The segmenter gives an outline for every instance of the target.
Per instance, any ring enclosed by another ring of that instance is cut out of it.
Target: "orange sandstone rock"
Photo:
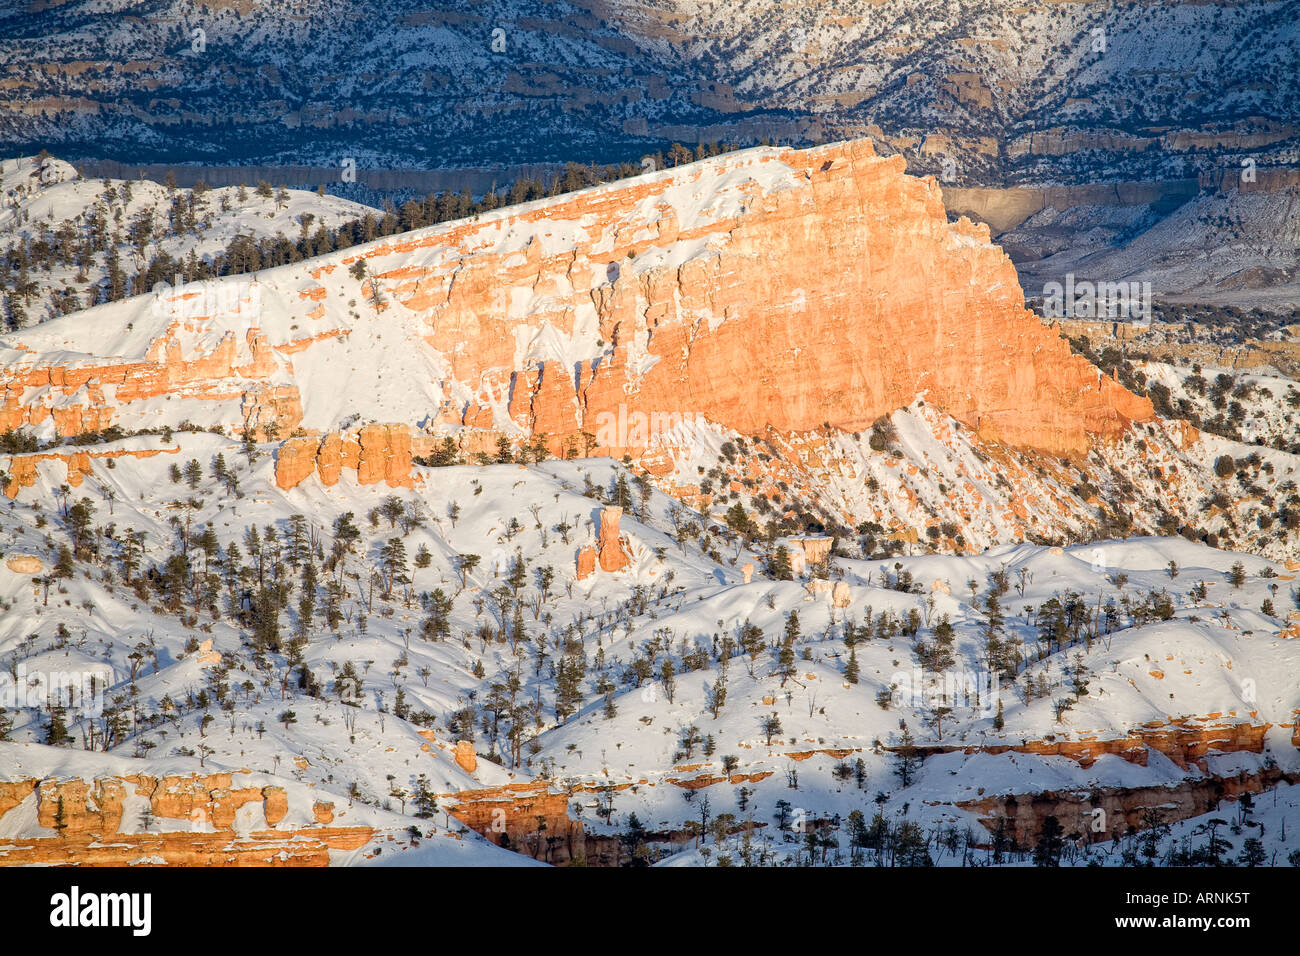
[[[805,557],[808,563],[812,564],[824,562],[829,556],[833,547],[835,539],[830,537],[815,537],[809,538],[791,539],[793,543],[801,546]]]
[[[1060,455],[1077,454],[1153,414],[1151,404],[1097,371],[1025,308],[1015,268],[984,227],[962,219],[949,224],[937,182],[906,175],[902,157],[880,158],[866,139],[812,148],[746,151],[472,220],[388,238],[349,257],[366,259],[419,338],[441,354],[448,386],[444,406],[430,411],[441,420],[546,433],[554,450],[594,433],[599,453],[644,452],[661,433],[697,415],[745,434],[807,432],[824,426],[857,431],[922,394],[989,440]],[[224,424],[264,432],[273,420],[284,435],[302,418],[293,388],[293,358],[346,329],[318,330],[275,343],[257,326],[215,337],[208,323],[246,317],[242,300],[219,317],[184,314],[184,290],[160,303],[176,315],[136,360],[30,351],[0,370],[0,429],[52,420],[63,435],[107,426],[131,403],[171,394],[204,399],[234,394],[241,418]],[[364,473],[397,486],[405,480],[395,436],[361,436]],[[601,353],[579,357],[518,349],[522,335],[549,329],[566,341],[595,324]],[[317,270],[320,286],[278,290],[309,325],[342,276],[331,262]],[[687,213],[691,191],[719,200]],[[497,237],[524,235],[524,244],[496,251]]]
[[[412,436],[409,426],[399,424],[365,425],[354,437],[331,432],[322,438],[308,437],[290,438],[281,444],[276,457],[276,485],[284,490],[292,489],[315,473],[327,487],[336,484],[344,468],[356,470],[358,483],[366,486],[383,482],[389,487],[412,487]]]
[[[538,856],[559,853],[559,859],[552,857],[552,862],[561,862],[582,851],[584,846],[583,826],[569,816],[569,797],[564,791],[552,792],[545,780],[461,792],[440,796],[439,805],[453,817],[495,843],[511,846]]]
[[[276,454],[275,474],[277,486],[283,490],[288,490],[295,487],[314,473],[317,467],[317,451],[321,446],[320,440],[312,438],[292,438],[281,444]]]
[[[124,457],[149,458],[162,453],[177,454],[179,447],[167,448],[139,449],[109,448],[111,449],[43,452],[12,456],[8,465],[9,482],[3,490],[7,497],[16,498],[21,489],[34,486],[38,477],[37,464],[43,461],[57,461],[65,467],[67,482],[71,487],[79,487],[85,478],[92,474],[92,461],[98,459],[115,459]]]
[[[703,239],[709,250],[674,268],[620,268],[632,234],[615,230],[610,283],[592,292],[604,339],[615,347],[599,365],[578,368],[576,392],[589,428],[594,415],[699,415],[752,435],[769,426],[786,433],[830,425],[855,431],[926,391],[930,399],[989,439],[1060,454],[1083,453],[1093,436],[1117,436],[1130,421],[1150,418],[1152,407],[1071,353],[1060,337],[1024,310],[1015,269],[982,226],[948,222],[935,181],[904,176],[902,158],[881,159],[865,141],[775,154],[770,159],[803,170],[798,186],[769,195],[757,190],[741,216],[673,233],[680,239]],[[409,304],[432,307],[437,294],[440,317],[456,316],[434,339],[485,335],[469,297],[481,293],[473,284],[447,289],[448,279],[427,275]],[[515,383],[530,389],[528,426],[554,436],[566,433],[574,396],[564,389],[547,390],[544,376]],[[634,217],[630,207],[668,184],[640,184],[602,194],[599,215],[607,221]],[[571,262],[556,255],[533,269],[527,260],[501,270],[508,285],[533,271],[540,284]],[[483,365],[504,364],[507,341],[477,351]],[[547,211],[562,218],[596,198],[582,195]],[[646,446],[629,438],[604,446],[613,454]],[[644,342],[647,329],[653,366],[632,355]],[[705,326],[693,318],[707,311],[716,321]],[[511,403],[516,415],[525,407],[521,398]],[[854,268],[827,268],[850,259]]]
[[[616,572],[625,569],[631,562],[624,550],[620,534],[620,521],[624,510],[619,506],[606,506],[601,510],[598,547],[599,564],[602,570],[608,572]]]
[[[474,773],[477,768],[477,757],[472,742],[467,740],[462,740],[457,742],[454,754],[455,761],[462,769],[469,773]]]
[[[287,796],[282,787],[266,787],[259,793],[264,802],[264,809],[267,825],[273,827],[282,821],[288,812],[288,805]]]
[[[828,580],[819,578],[808,581],[805,586],[810,595],[814,597],[824,594],[831,594],[833,590],[833,584]]]
[[[58,832],[56,837],[25,837],[19,832],[7,837],[0,849],[0,865],[112,865],[261,866],[328,866],[330,850],[355,850],[367,844],[375,833],[370,827],[332,827],[316,825],[295,829],[240,832],[235,822],[241,807],[262,801],[269,827],[283,820],[287,805],[282,787],[234,787],[231,773],[216,773],[203,777],[130,775],[84,780],[29,780],[0,783],[0,821],[33,793],[37,794],[37,824]],[[123,820],[129,792],[147,798],[154,821],[171,821],[170,825],[143,828],[141,819]],[[315,815],[319,825],[332,822],[332,805],[317,803]],[[190,825],[178,828],[176,820]]]
[[[362,428],[359,434],[360,457],[357,466],[359,484],[365,485],[376,484],[382,481],[390,487],[411,487],[411,429],[405,425],[370,425]]]

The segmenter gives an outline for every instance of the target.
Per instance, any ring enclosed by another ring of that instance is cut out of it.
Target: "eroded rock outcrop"
[[[319,803],[312,807],[316,823],[280,828],[290,810],[287,792],[280,786],[240,786],[231,772],[206,775],[152,777],[144,774],[82,779],[30,779],[0,783],[0,821],[27,801],[34,801],[37,825],[52,835],[31,836],[11,835],[0,848],[0,866],[41,864],[50,865],[326,866],[330,863],[330,850],[357,850],[371,840],[375,831],[369,826],[332,827],[332,804],[324,814]]]
[[[474,773],[477,769],[477,756],[472,741],[462,740],[457,742],[454,752],[454,758],[459,767],[469,773]]]
[[[1180,768],[1203,767],[1205,757],[1217,753],[1263,753],[1270,724],[1216,714],[1205,718],[1183,717],[1145,723],[1123,732],[1089,734],[1085,732],[1049,739],[1025,740],[1004,743],[990,737],[978,746],[937,745],[920,748],[928,753],[953,752],[997,754],[1012,753],[1067,757],[1087,769],[1103,755],[1113,755],[1140,766],[1147,766],[1149,751],[1159,751]]]
[[[546,781],[535,781],[449,794],[439,797],[439,806],[460,822],[495,843],[550,862],[563,862],[581,854],[584,842],[584,828],[569,815],[569,799],[565,792],[552,790]]]
[[[1033,741],[1011,748],[1017,752],[1069,757],[1087,768],[1102,754],[1115,754],[1130,762],[1145,766],[1149,749],[1160,752],[1184,770],[1210,754],[1239,752],[1262,753],[1269,725],[1250,721],[1201,721],[1190,718],[1177,718],[1168,722],[1153,722],[1136,727],[1126,735],[1117,737],[1068,739],[1052,741]],[[983,747],[984,752],[995,752],[995,747]]]
[[[1068,839],[1104,842],[1146,826],[1148,812],[1154,810],[1164,826],[1212,811],[1223,799],[1239,799],[1242,795],[1260,793],[1287,776],[1275,768],[1270,770],[1191,778],[1170,786],[1121,788],[1107,787],[1076,791],[1053,791],[985,797],[956,804],[962,808],[976,813],[990,833],[1001,831],[1005,839],[1024,847],[1032,847],[1039,837],[1047,817],[1055,816]]]
[[[626,537],[619,532],[623,509],[616,506],[605,506],[599,516],[598,540],[595,545],[588,545],[579,549],[576,560],[576,579],[582,580],[595,573],[597,567],[606,572],[613,573],[621,571],[630,566],[631,559],[628,553],[629,544]]]
[[[936,184],[904,175],[902,160],[877,158],[868,143],[858,142],[802,151],[772,151],[735,157],[734,173],[752,167],[754,182],[731,215],[683,217],[674,203],[672,180],[643,181],[549,205],[546,215],[564,219],[598,211],[614,244],[607,257],[607,280],[589,291],[603,341],[611,345],[598,360],[556,369],[547,361],[515,370],[510,410],[517,423],[553,436],[572,435],[580,421],[614,455],[646,447],[600,421],[702,416],[750,435],[769,427],[785,433],[829,425],[856,431],[922,393],[987,438],[1061,454],[1084,452],[1093,436],[1114,436],[1130,421],[1151,416],[1150,404],[1102,377],[1024,309],[1014,268],[983,227],[948,222]],[[402,275],[393,291],[439,319],[431,340],[444,347],[485,338],[486,304],[471,301],[491,290],[470,279],[483,264],[461,260],[460,270],[432,269]],[[566,290],[576,266],[592,267],[591,250],[532,245],[525,254],[499,263],[508,286],[527,280],[545,290],[552,305],[529,320],[569,325],[584,308],[585,289]],[[463,349],[458,365],[474,353],[482,366],[512,368],[499,336],[485,348]],[[635,228],[634,202],[664,209],[647,230]],[[792,172],[776,190],[764,183],[763,163],[780,164]],[[693,241],[701,251],[670,267],[673,245]],[[682,178],[708,179],[711,163],[683,170]]]
[[[7,469],[9,480],[2,490],[6,497],[15,498],[24,489],[35,485],[38,475],[38,466],[40,462],[53,461],[62,464],[65,470],[66,483],[72,487],[80,487],[86,477],[92,475],[92,461],[99,459],[115,459],[124,457],[149,458],[163,453],[178,454],[179,447],[161,448],[128,448],[112,447],[108,448],[44,452],[16,455],[9,459]]]
[[[391,238],[300,265],[229,280],[240,294],[215,311],[183,301],[189,292],[157,302],[130,300],[105,306],[96,316],[98,354],[76,354],[67,331],[26,330],[4,339],[0,428],[54,420],[62,434],[158,419],[150,399],[172,396],[163,417],[213,421],[232,431],[290,434],[303,420],[340,428],[336,389],[384,393],[373,405],[405,409],[408,424],[428,422],[504,430],[518,438],[544,433],[554,453],[644,453],[662,434],[702,418],[746,434],[804,432],[825,425],[854,432],[922,395],[988,439],[1059,455],[1076,454],[1152,414],[1150,403],[1103,376],[1025,309],[1015,269],[984,226],[949,221],[934,179],[906,176],[902,157],[881,158],[864,139],[809,149],[754,149]],[[360,258],[385,291],[384,336],[377,325],[356,342],[358,315],[336,305],[357,291],[348,268]],[[385,456],[360,455],[359,471],[395,479]],[[354,344],[381,357],[364,364],[343,357]]]
[[[298,427],[303,415],[297,386],[269,382],[280,366],[279,351],[260,328],[245,328],[253,318],[253,303],[237,296],[222,299],[222,309],[206,316],[190,313],[185,300],[195,293],[180,293],[155,300],[132,300],[120,305],[125,312],[140,311],[142,301],[165,316],[175,313],[133,356],[71,352],[72,340],[51,340],[43,329],[34,330],[31,345],[17,336],[0,346],[4,359],[0,372],[0,431],[52,422],[58,435],[69,436],[105,429],[111,425],[157,424],[156,411],[145,408],[150,400],[166,397],[182,398],[189,407],[221,404],[230,409],[227,425],[240,430],[246,424],[261,434],[273,423],[282,435]],[[303,340],[293,336],[279,346],[286,354],[302,347]],[[178,426],[188,413],[179,411],[167,424]],[[124,315],[126,333],[131,331],[135,323]],[[138,409],[143,421],[123,412]]]
[[[791,567],[794,574],[801,575],[807,572],[809,566],[822,564],[828,559],[833,549],[835,539],[831,537],[808,537],[806,538],[790,538],[788,547]]]
[[[364,485],[383,483],[390,487],[412,487],[412,436],[409,426],[398,424],[376,424],[364,426],[354,433],[330,433],[323,437],[303,437],[291,438],[279,447],[276,462],[276,482],[281,489],[290,490],[315,473],[327,487],[336,484],[345,468],[356,471],[357,483]]]
[[[607,572],[618,572],[629,566],[630,559],[624,549],[623,539],[620,533],[620,525],[623,509],[615,506],[607,506],[601,510],[598,547],[598,557],[600,568]]]

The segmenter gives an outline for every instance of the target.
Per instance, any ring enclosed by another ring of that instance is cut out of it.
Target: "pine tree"
[[[633,496],[625,473],[621,469],[617,474],[612,490],[610,501],[612,505],[631,511],[633,503]]]
[[[772,577],[778,580],[793,580],[794,577],[788,547],[784,545],[779,545],[769,560],[768,570]]]
[[[1260,838],[1256,837],[1248,837],[1244,842],[1239,858],[1242,864],[1248,867],[1257,867],[1263,865],[1268,859],[1267,853]]]
[[[991,589],[986,595],[981,609],[984,616],[984,631],[986,656],[990,670],[997,672],[1007,681],[1015,681],[1019,655],[1014,646],[1004,638],[1005,617],[1002,610],[997,590]]]
[[[68,527],[76,557],[84,559],[87,555],[91,538],[93,521],[95,510],[93,503],[87,498],[82,498],[68,509]]]
[[[400,497],[394,495],[386,497],[379,507],[379,514],[390,521],[390,528],[395,527],[397,522],[405,513],[405,507]]]
[[[522,555],[515,555],[509,566],[506,582],[516,598],[527,582],[527,565]]]
[[[286,553],[286,559],[292,569],[296,570],[305,563],[309,563],[311,559],[311,552],[307,518],[301,514],[292,514],[288,520],[289,529],[285,537]]]
[[[380,553],[380,565],[385,577],[385,585],[384,598],[390,598],[395,583],[406,583],[409,579],[409,571],[405,546],[399,537],[389,538]]]
[[[854,647],[851,647],[849,657],[845,667],[844,675],[847,682],[851,684],[858,684],[860,677],[859,665],[856,656],[856,651]]]
[[[903,722],[898,746],[894,750],[894,762],[893,773],[899,780],[901,786],[905,788],[910,785],[922,761],[920,754],[914,743],[914,739],[907,725]]]
[[[764,734],[766,746],[770,746],[774,737],[782,732],[782,725],[778,715],[774,712],[761,719],[761,732]]]
[[[1044,821],[1041,833],[1034,852],[1034,861],[1036,867],[1059,867],[1060,859],[1064,846],[1063,830],[1056,816],[1050,814]]]
[[[317,573],[314,565],[309,559],[303,566],[298,607],[298,617],[296,639],[305,643],[308,639],[315,609],[317,581]]]
[[[431,788],[429,780],[426,774],[422,773],[417,778],[412,799],[415,807],[415,816],[422,819],[428,819],[433,817],[437,810],[436,796]]]
[[[481,560],[481,556],[476,554],[459,554],[456,559],[458,571],[460,572],[462,588],[468,587],[468,578],[479,564]]]
[[[361,536],[361,532],[355,523],[353,511],[344,513],[336,518],[333,525],[333,535],[337,554],[351,553]]]
[[[452,602],[441,589],[435,589],[426,602],[427,615],[421,626],[421,638],[430,641],[440,641],[446,638],[450,633],[449,617],[452,607]]]
[[[260,657],[268,652],[277,653],[280,648],[279,618],[280,606],[275,594],[266,587],[258,587],[253,600],[251,613],[254,647]]]
[[[56,579],[67,579],[73,577],[75,570],[72,553],[66,546],[61,545],[58,554],[55,565],[49,578]]]
[[[68,731],[66,721],[66,708],[61,704],[53,704],[49,710],[49,720],[45,727],[46,733],[45,744],[52,746],[66,746],[72,742],[72,738]]]
[[[676,689],[675,676],[676,672],[674,663],[671,658],[665,658],[661,666],[659,675],[661,684],[668,703],[673,703]]]
[[[758,529],[754,521],[748,515],[740,503],[736,502],[726,511],[725,520],[729,528],[746,537],[751,537],[757,533]]]
[[[955,630],[946,613],[939,619],[934,628],[934,645],[930,663],[931,669],[938,673],[943,673],[955,664]]]
[[[784,637],[778,651],[778,662],[777,673],[781,678],[781,687],[785,685],[786,681],[795,674],[795,657],[794,644],[800,635],[800,626],[797,611],[791,611],[787,619]]]
[[[125,297],[127,281],[126,275],[121,266],[116,244],[110,245],[105,255],[107,278],[106,296],[108,301],[116,301]]]
[[[586,671],[586,659],[580,641],[573,641],[569,645],[557,664],[556,681],[556,716],[562,723],[577,710],[583,698],[582,684]]]
[[[727,694],[726,681],[720,678],[712,686],[709,691],[707,705],[710,712],[715,720],[718,719],[725,703]]]
[[[255,524],[245,528],[244,543],[249,559],[254,563],[250,566],[250,570],[255,570],[259,587],[264,583],[264,553],[261,534]]]

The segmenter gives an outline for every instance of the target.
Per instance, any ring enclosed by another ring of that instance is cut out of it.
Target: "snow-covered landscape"
[[[374,828],[373,844],[331,855],[332,862],[391,862],[392,854],[418,850],[418,862],[495,862],[501,853],[441,810],[416,811],[414,797],[538,781],[569,798],[569,812],[593,838],[624,836],[633,817],[647,830],[645,857],[671,864],[736,862],[747,824],[768,862],[799,862],[808,832],[838,844],[834,860],[874,859],[851,839],[851,814],[918,826],[936,863],[983,862],[998,799],[1052,791],[1072,807],[1066,833],[1090,833],[1098,791],[1168,790],[1170,838],[1193,834],[1181,816],[1188,793],[1223,815],[1212,795],[1235,783],[1281,779],[1300,770],[1294,735],[1300,643],[1290,638],[1294,574],[1281,564],[1173,539],[1146,538],[1069,547],[1001,546],[975,556],[937,555],[878,561],[834,557],[830,571],[845,595],[759,574],[746,584],[737,565],[759,559],[733,542],[721,563],[673,534],[672,500],[655,491],[623,517],[630,567],[574,581],[573,548],[596,538],[603,498],[625,472],[611,460],[419,469],[419,487],[388,496],[344,478],[333,488],[275,489],[269,455],[247,462],[242,444],[203,433],[179,433],[152,458],[124,457],[69,495],[45,478],[8,507],[3,522],[4,555],[39,555],[55,566],[38,575],[0,570],[9,676],[95,673],[106,674],[101,713],[33,707],[11,711],[4,754],[9,777],[51,779],[234,773],[239,787],[284,787],[289,805],[281,830],[309,821],[312,804],[332,803],[337,823]],[[247,632],[249,591],[258,578],[291,592],[274,649]],[[61,499],[89,510],[100,530],[63,577],[56,554],[63,544]],[[1188,741],[1111,754],[1094,742],[1183,721]],[[1121,814],[1074,861],[1121,862],[1131,828]],[[335,557],[320,571],[337,619],[320,627],[302,602],[306,567]],[[54,838],[38,821],[34,791],[3,818],[9,838]],[[997,639],[1013,657],[1005,672],[989,672],[989,628],[998,618]],[[122,833],[146,834],[138,796],[124,807]],[[454,739],[471,739],[479,755],[471,772],[455,762]],[[510,842],[531,857],[559,853],[521,832]],[[234,497],[210,470],[220,455],[242,490]],[[349,550],[335,550],[343,514],[360,529]],[[49,747],[51,718],[57,714],[71,747]],[[392,541],[409,556],[389,582]],[[1048,753],[1054,741],[1083,741],[1068,756]],[[1288,854],[1279,814],[1270,848]],[[158,819],[157,832],[193,823]],[[233,825],[260,829],[256,812]],[[965,849],[943,852],[953,833]]]
[[[0,867],[1111,868],[1300,867],[1300,351],[1293,81],[1210,76],[1226,56],[1286,66],[1297,38],[1277,4],[1015,7],[1000,0],[779,8],[771,3],[407,4],[377,14],[364,5],[149,2],[133,13],[79,0],[0,17],[0,73],[10,84],[0,163]],[[1065,279],[1152,287],[1141,322],[1051,308],[1046,290]],[[444,177],[450,188],[423,193],[383,164]],[[287,187],[339,163],[377,175]],[[366,22],[367,71],[340,58]],[[200,74],[211,44],[224,71]]]
[[[74,859],[106,825],[127,844],[110,858],[213,863],[273,856],[336,864],[990,865],[1191,863],[1209,839],[1215,861],[1255,859],[1254,824],[1268,864],[1291,862],[1285,819],[1300,760],[1300,616],[1291,526],[1254,519],[1274,506],[1249,494],[1294,495],[1297,457],[1155,419],[1070,459],[993,443],[922,397],[860,433],[800,432],[754,440],[705,416],[674,421],[633,459],[551,452],[509,426],[513,398],[491,404],[496,430],[446,424],[447,392],[415,298],[369,296],[411,271],[410,252],[465,228],[456,223],[259,273],[164,291],[53,320],[6,339],[20,428],[10,432],[1,525],[4,676],[5,853],[12,861]],[[1288,435],[1282,376],[1245,380],[1261,411],[1240,437]],[[541,326],[521,355],[575,362],[600,345]],[[739,211],[690,203],[671,174],[658,174],[682,222]],[[289,426],[264,413],[247,388],[295,391]],[[1174,365],[1138,365],[1177,402],[1197,398]],[[174,384],[151,395],[131,377],[162,354]],[[530,244],[517,219],[488,220],[507,256]],[[29,383],[49,360],[102,377]],[[753,187],[742,155],[708,195]],[[1126,513],[1129,538],[1107,536],[1097,514],[1153,505]],[[1154,536],[1178,512],[1204,523],[1198,534]],[[797,508],[781,517],[771,488],[784,487]],[[370,421],[413,423],[406,442]],[[760,169],[769,190],[785,176],[781,165]],[[546,298],[511,307],[545,316]],[[315,456],[299,474],[291,445]]]

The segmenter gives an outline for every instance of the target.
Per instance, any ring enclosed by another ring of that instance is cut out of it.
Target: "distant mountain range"
[[[0,150],[11,155],[46,148],[69,160],[104,157],[126,163],[283,164],[338,169],[349,158],[360,168],[450,168],[638,159],[678,141],[795,142],[871,137],[881,154],[903,153],[913,172],[933,172],[948,184],[996,185],[1214,178],[1241,168],[1292,168],[1298,149],[1300,31],[1289,3],[1014,3],[1009,0],[965,0],[940,6],[911,1],[780,4],[762,0],[696,3],[683,0],[455,0],[439,3],[362,0],[145,0],[31,0],[0,12]]]

